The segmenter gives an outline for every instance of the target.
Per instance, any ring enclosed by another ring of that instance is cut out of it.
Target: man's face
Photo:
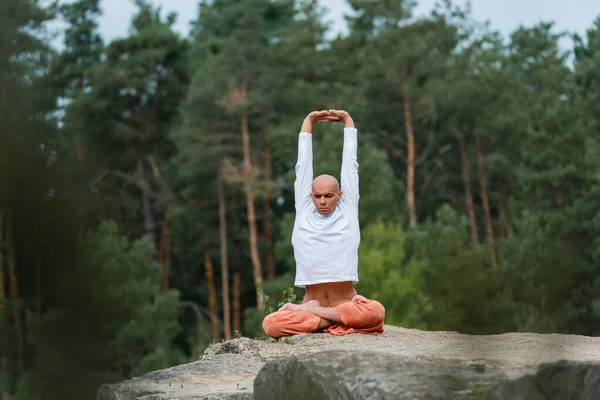
[[[334,178],[326,175],[319,177],[313,181],[311,197],[318,213],[322,215],[330,215],[335,209],[342,196],[342,192],[339,189],[338,181]]]

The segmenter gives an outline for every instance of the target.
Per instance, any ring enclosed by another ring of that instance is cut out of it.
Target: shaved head
[[[312,188],[313,192],[318,191],[318,192],[323,191],[334,191],[339,192],[339,184],[337,179],[331,175],[323,174],[314,179],[312,184]]]
[[[323,174],[313,180],[311,196],[318,214],[329,215],[336,209],[338,201],[340,201],[342,195],[338,181],[336,178],[330,175]]]

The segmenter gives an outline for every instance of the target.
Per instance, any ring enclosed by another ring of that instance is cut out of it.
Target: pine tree
[[[32,320],[32,332],[37,348],[36,363],[21,382],[22,396],[29,398],[41,396],[52,399],[73,396],[80,398],[92,397],[101,384],[125,379],[157,369],[169,367],[186,359],[172,347],[174,338],[180,329],[177,320],[178,294],[175,290],[160,295],[160,266],[151,260],[152,246],[147,237],[133,242],[122,236],[114,222],[109,221],[102,224],[97,231],[89,231],[81,234],[76,262],[78,267],[72,270],[68,278],[64,275],[58,286],[58,303],[40,318]],[[77,381],[73,381],[72,376],[77,376]],[[62,357],[65,353],[71,356]]]
[[[0,291],[0,392],[3,398],[8,398],[16,390],[16,383],[29,365],[30,351],[26,338],[28,333],[25,318],[30,304],[34,303],[36,293],[28,290],[39,278],[31,268],[33,259],[44,243],[47,218],[38,210],[46,205],[50,210],[57,203],[48,197],[49,189],[62,189],[59,177],[52,172],[56,166],[49,162],[55,148],[56,131],[45,117],[51,111],[49,107],[53,99],[44,89],[43,78],[47,72],[52,53],[45,36],[44,24],[52,17],[51,10],[44,10],[36,1],[22,0],[8,0],[0,3],[0,14],[3,22],[0,26],[0,124],[3,128],[0,134],[0,213],[2,217],[0,223],[0,283],[2,287]],[[38,229],[33,230],[34,222],[38,223]]]
[[[427,170],[431,168],[428,164],[425,169],[424,162],[429,160],[431,147],[434,143],[435,98],[431,96],[430,88],[438,84],[460,39],[458,28],[452,24],[450,17],[442,13],[434,13],[429,17],[413,20],[411,15],[414,2],[373,2],[356,0],[350,3],[358,12],[351,25],[363,46],[358,55],[365,61],[359,70],[358,78],[361,83],[362,111],[366,114],[363,123],[380,137],[380,142],[387,150],[396,175],[406,181],[406,199],[409,226],[414,227],[418,221],[418,195],[428,187]],[[379,107],[365,107],[365,104],[380,104]],[[423,173],[418,171],[422,165]]]
[[[213,146],[203,158],[204,165],[198,170],[208,174],[207,182],[216,189],[217,171],[227,159],[228,170],[224,176],[242,188],[246,198],[245,216],[248,232],[248,252],[250,256],[257,306],[262,305],[262,294],[263,270],[259,243],[259,219],[256,205],[257,193],[265,192],[259,188],[267,188],[267,200],[273,195],[268,177],[270,164],[269,159],[264,170],[257,163],[256,148],[265,148],[265,134],[268,130],[269,104],[263,103],[266,97],[260,84],[266,69],[269,46],[278,40],[279,29],[292,19],[294,12],[294,1],[271,2],[257,0],[252,2],[222,1],[201,4],[200,16],[193,29],[195,54],[202,63],[195,74],[193,86],[195,90],[191,91],[186,106],[190,111],[184,114],[178,141],[181,145],[196,143],[195,147]],[[191,156],[191,146],[181,152],[181,158]],[[261,185],[260,176],[266,172],[267,184]],[[217,205],[213,200],[207,206],[216,211]],[[201,116],[195,112],[200,108],[204,110]],[[238,149],[231,148],[237,141]],[[209,159],[210,167],[204,167]],[[203,154],[209,149],[202,149]],[[199,190],[188,188],[195,192]]]
[[[552,332],[578,331],[582,329],[581,316],[586,311],[580,288],[585,288],[590,266],[584,256],[586,244],[580,240],[578,221],[574,220],[574,203],[581,195],[587,173],[584,161],[580,156],[586,152],[587,120],[577,108],[577,94],[574,90],[573,74],[566,65],[568,55],[560,50],[559,43],[561,35],[553,32],[551,23],[542,23],[530,28],[520,28],[512,34],[509,61],[513,73],[519,77],[520,106],[527,112],[519,154],[520,162],[516,170],[518,187],[513,202],[513,223],[515,234],[508,239],[505,250],[505,272],[509,277],[508,283],[516,309],[517,324],[524,329]]]

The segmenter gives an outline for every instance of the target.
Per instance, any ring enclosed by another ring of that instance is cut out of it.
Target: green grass
[[[468,395],[468,400],[487,400],[492,389],[493,389],[494,385],[490,384],[486,384],[488,385],[476,385],[472,388]]]

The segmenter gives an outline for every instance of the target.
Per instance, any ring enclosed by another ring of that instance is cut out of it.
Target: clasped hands
[[[343,122],[345,128],[354,128],[354,123],[349,113],[343,110],[322,110],[320,111],[314,111],[308,114],[305,119],[303,125],[302,130],[303,132],[312,133],[312,122]]]
[[[348,112],[341,110],[323,110],[319,111],[314,111],[308,114],[307,118],[309,118],[313,122],[346,122],[351,118]]]

